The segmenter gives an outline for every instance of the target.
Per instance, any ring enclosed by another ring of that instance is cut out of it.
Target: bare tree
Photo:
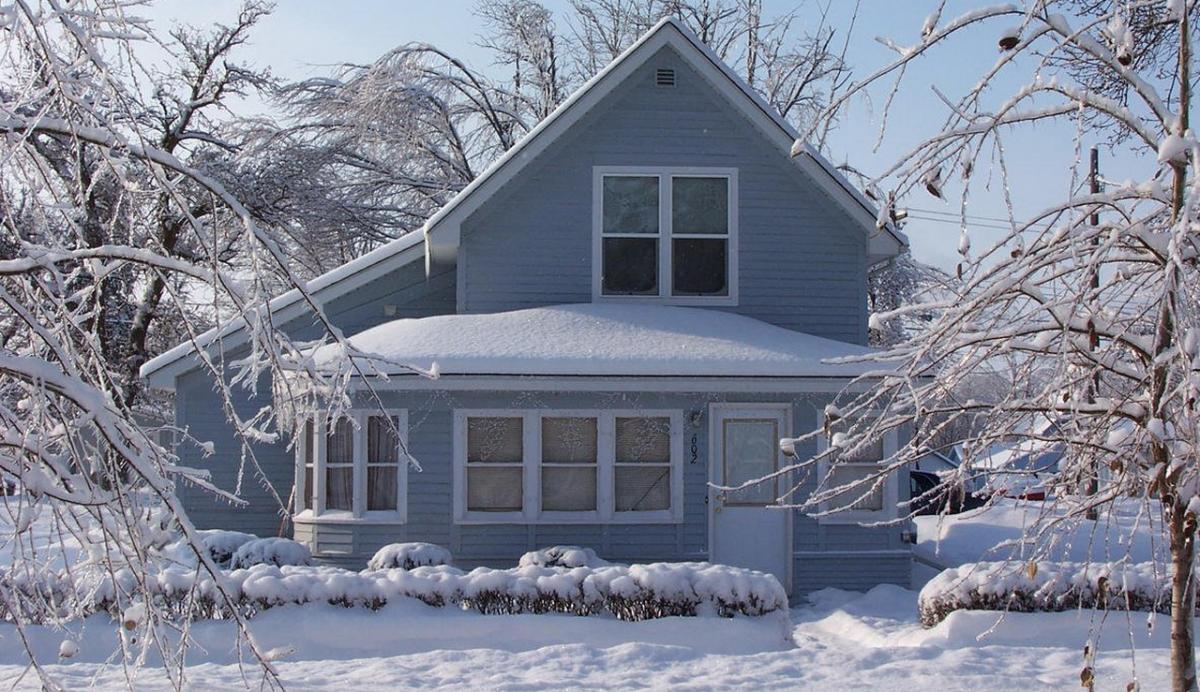
[[[890,431],[913,429],[916,433],[875,472],[850,483],[833,481],[833,471],[819,478],[817,491],[797,505],[808,511],[847,508],[915,461],[926,441],[957,420],[985,412],[986,424],[965,441],[968,455],[953,484],[972,474],[974,458],[992,443],[1017,439],[1064,448],[1065,456],[1051,480],[1056,512],[1043,511],[1029,531],[1032,538],[1047,539],[1064,523],[1083,521],[1090,510],[1104,511],[1125,497],[1139,498],[1147,515],[1161,516],[1171,559],[1171,656],[1173,689],[1194,691],[1195,540],[1200,501],[1200,333],[1196,170],[1200,149],[1190,127],[1194,25],[1199,11],[1195,2],[1084,3],[1040,0],[983,8],[943,21],[939,9],[927,20],[919,42],[908,46],[885,40],[898,57],[850,88],[843,100],[888,80],[888,90],[903,88],[904,69],[914,60],[935,55],[947,40],[967,33],[1000,56],[965,94],[954,99],[937,92],[948,113],[939,133],[921,142],[872,184],[892,189],[891,201],[922,193],[948,198],[956,186],[963,210],[980,181],[995,175],[1006,190],[1014,163],[1003,145],[1009,131],[1057,120],[1076,124],[1076,156],[1062,165],[1073,190],[1081,190],[1083,139],[1118,132],[1143,159],[1159,162],[1155,175],[1139,182],[1111,185],[1106,193],[1073,192],[1054,205],[1019,219],[1011,200],[1009,231],[995,245],[973,250],[963,217],[961,284],[950,298],[874,314],[874,326],[932,309],[941,313],[923,332],[867,359],[879,364],[858,394],[847,393],[825,413],[838,429],[825,453],[799,461],[785,473],[808,474],[821,459],[837,468],[840,459]],[[962,396],[962,382],[1003,366],[1012,385],[996,402]],[[1012,95],[991,105],[985,95],[1007,74],[1028,76]],[[1144,38],[1154,43],[1156,58],[1143,68],[1125,53],[1138,54]],[[1099,481],[1094,495],[1079,491],[1093,480]],[[797,439],[811,440],[829,433],[819,429]],[[1090,278],[1098,273],[1108,279],[1096,287]],[[1089,223],[1095,212],[1103,212],[1100,226]],[[1132,14],[1149,17],[1144,25],[1130,20]]]
[[[14,560],[0,575],[0,616],[15,623],[20,636],[37,616],[51,623],[77,616],[47,583],[50,574],[62,574],[68,589],[109,588],[113,606],[125,609],[121,658],[129,672],[152,650],[160,652],[173,684],[181,688],[189,624],[154,599],[154,581],[165,559],[157,550],[164,525],[177,526],[196,559],[196,572],[213,576],[217,600],[232,606],[217,569],[174,493],[178,483],[196,484],[237,504],[242,501],[226,489],[213,487],[203,472],[183,467],[137,412],[136,366],[154,346],[154,326],[168,317],[175,331],[194,341],[210,321],[195,318],[194,294],[220,308],[209,315],[219,328],[238,320],[250,339],[246,354],[235,362],[219,360],[197,343],[199,364],[213,379],[231,426],[241,441],[245,474],[262,477],[251,443],[289,435],[300,410],[343,408],[345,373],[317,373],[303,355],[311,344],[296,344],[275,328],[264,304],[282,286],[298,289],[332,340],[345,343],[309,296],[278,242],[212,171],[236,146],[208,116],[228,95],[261,83],[262,74],[239,67],[228,55],[267,8],[255,2],[244,7],[234,24],[207,32],[177,31],[171,41],[160,40],[127,0],[93,0],[69,3],[20,0],[4,11],[0,75],[0,308],[0,507],[15,528],[6,545]],[[275,406],[243,419],[233,404],[241,387],[271,386]],[[167,46],[181,62],[179,72],[160,73],[142,59],[147,45]],[[30,532],[34,516],[49,515],[57,539],[46,547]],[[253,641],[244,635],[239,643],[261,661],[267,685],[279,682]],[[30,651],[31,663],[48,689],[58,688]],[[178,430],[182,444],[205,444]],[[72,540],[83,547],[77,555],[68,550]],[[315,400],[317,388],[332,395]]]

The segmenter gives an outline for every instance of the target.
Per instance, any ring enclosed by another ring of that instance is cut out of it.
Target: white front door
[[[787,591],[791,591],[790,511],[769,507],[787,486],[780,480],[753,485],[737,492],[711,489],[709,494],[710,558],[712,562],[749,568],[774,574]],[[789,434],[790,406],[785,404],[748,405],[715,404],[710,407],[710,479],[715,485],[729,487],[769,475],[782,467],[783,458],[779,450],[779,440]]]

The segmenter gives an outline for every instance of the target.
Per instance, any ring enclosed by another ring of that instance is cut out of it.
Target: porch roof
[[[870,354],[869,348],[789,330],[726,311],[642,304],[591,303],[539,307],[499,313],[446,315],[396,320],[368,329],[348,339],[353,349],[388,361],[372,369],[391,375],[411,372],[406,366],[435,370],[444,375],[630,376],[713,377],[817,377],[850,378],[884,367],[879,363],[831,363],[826,360]],[[326,344],[312,354],[321,368],[336,368],[344,361],[341,347]]]

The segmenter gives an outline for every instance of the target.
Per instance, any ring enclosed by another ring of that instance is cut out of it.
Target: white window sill
[[[593,303],[607,303],[638,302],[676,306],[691,306],[695,307],[706,306],[737,306],[738,302],[735,297],[727,296],[689,296],[667,297],[655,295],[612,295],[600,294],[593,297]]]
[[[309,509],[292,517],[292,523],[304,525],[337,524],[372,524],[376,525],[385,524],[404,524],[408,522],[396,512],[367,512],[360,516],[355,516],[349,512],[330,512],[314,515]]]
[[[896,519],[894,515],[887,512],[881,511],[868,513],[860,512],[854,512],[838,513],[826,516],[821,516],[817,517],[818,523],[824,525],[850,525],[869,524],[892,521]]]
[[[456,525],[634,525],[657,524],[680,524],[684,521],[682,517],[659,514],[660,513],[642,514],[622,513],[622,515],[606,518],[602,518],[595,515],[577,516],[558,514],[546,515],[533,518],[509,515],[499,516],[483,516],[472,514],[455,520]]]

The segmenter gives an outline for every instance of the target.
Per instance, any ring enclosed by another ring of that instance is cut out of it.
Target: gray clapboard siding
[[[642,393],[466,392],[383,392],[386,405],[409,410],[409,444],[422,469],[408,474],[409,515],[407,525],[333,524],[297,527],[296,538],[310,544],[320,562],[360,568],[379,547],[393,542],[428,541],[449,547],[459,566],[513,567],[522,553],[555,544],[575,544],[595,548],[605,558],[619,561],[708,560],[708,509],[705,499],[708,491],[707,404],[721,401],[792,402],[794,430],[810,430],[827,399],[813,395],[735,395]],[[489,524],[456,525],[452,517],[452,415],[455,408],[667,409],[705,412],[698,429],[684,423],[684,510],[682,523],[622,525]],[[899,527],[867,528],[854,525],[824,525],[798,513],[794,517],[794,548],[797,552],[794,591],[798,595],[829,586],[864,589],[879,583],[900,583],[907,579],[907,561]],[[691,436],[696,435],[697,461],[690,463]],[[810,552],[834,551],[832,558],[814,558]],[[818,563],[832,570],[822,574]]]
[[[727,309],[784,327],[849,342],[866,343],[866,239],[860,229],[755,128],[671,49],[665,48],[648,64],[546,151],[516,179],[463,222],[460,311],[490,312],[560,303],[592,301],[592,167],[645,165],[736,167],[739,173],[739,305]],[[678,82],[674,88],[655,87],[652,74],[658,66],[675,68]]]
[[[255,444],[253,458],[242,459],[242,448],[226,418],[224,403],[215,390],[211,374],[198,368],[176,379],[176,422],[198,440],[213,442],[215,455],[206,458],[195,444],[181,443],[177,450],[182,465],[209,470],[217,487],[228,490],[239,488],[248,506],[239,507],[192,486],[181,486],[178,491],[195,524],[204,528],[221,528],[247,531],[263,536],[287,535],[292,530],[268,486],[273,486],[281,501],[287,502],[294,482],[294,456],[285,444]],[[422,262],[415,262],[398,269],[361,288],[332,301],[324,307],[327,317],[348,335],[393,319],[453,313],[455,304],[455,277],[452,269],[427,278]],[[270,386],[266,380],[260,382],[256,396],[243,389],[235,389],[235,410],[245,419],[270,403]],[[312,339],[323,332],[310,316],[283,324],[282,331],[297,339]],[[225,354],[227,361],[242,356],[246,351],[244,345]],[[395,315],[386,315],[384,305],[395,305]],[[432,508],[422,508],[432,514]]]

